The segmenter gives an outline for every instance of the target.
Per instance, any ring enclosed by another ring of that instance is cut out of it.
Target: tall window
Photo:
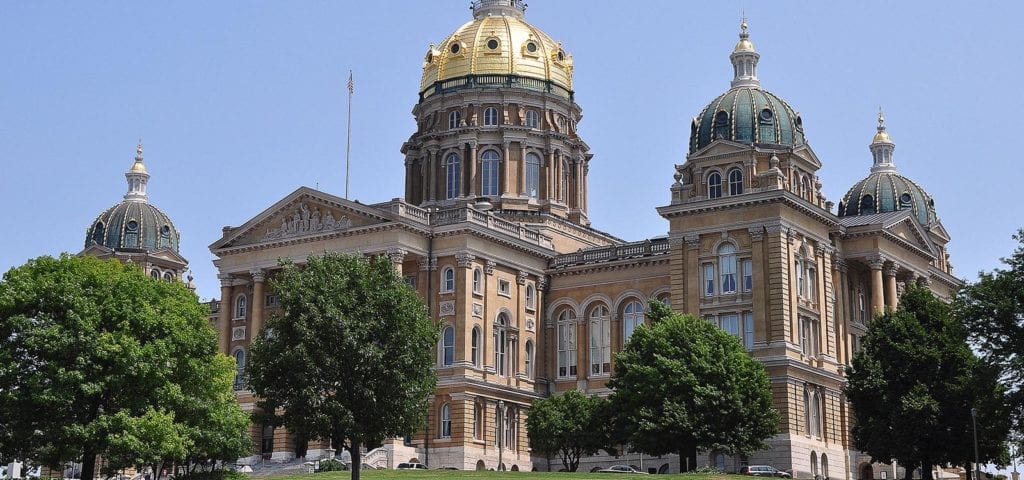
[[[453,268],[447,266],[442,272],[442,277],[441,292],[446,293],[453,292],[455,288],[455,273]]]
[[[452,153],[447,156],[445,164],[446,168],[446,189],[447,199],[452,199],[457,198],[460,194],[460,185],[461,181],[460,166],[460,159],[459,155],[455,153]]]
[[[500,161],[498,152],[492,150],[488,150],[482,153],[482,164],[481,168],[482,180],[482,195],[489,196],[495,196],[500,194],[499,187],[499,181]]]
[[[644,323],[644,309],[642,303],[638,301],[632,301],[627,304],[623,311],[623,327],[624,329],[623,344],[628,342],[636,328]]]
[[[721,274],[721,293],[726,294],[735,293],[737,289],[736,268],[737,267],[736,250],[735,246],[729,243],[725,243],[719,247],[718,251],[719,257],[719,267]]]
[[[530,128],[538,128],[539,124],[539,113],[535,110],[527,110],[526,115],[526,126]]]
[[[493,107],[489,107],[484,110],[484,126],[498,126],[498,109]]]
[[[800,317],[801,337],[801,345],[803,354],[807,356],[816,356],[819,352],[819,320],[808,317]]]
[[[483,407],[480,403],[476,402],[474,404],[473,431],[473,439],[481,439],[484,428],[483,422],[484,418],[483,410],[484,411]]]
[[[454,327],[450,326],[446,326],[443,330],[442,334],[441,357],[441,364],[446,367],[453,365],[455,342],[455,334]]]
[[[821,462],[821,474],[823,478],[829,478],[829,471],[828,458],[826,453],[822,453],[820,458]]]
[[[95,227],[93,233],[93,241],[98,244],[103,245],[104,242],[105,230],[104,224],[102,222],[98,222]]]
[[[736,168],[731,170],[728,175],[729,189],[729,195],[738,195],[743,193],[743,174],[740,169]]]
[[[471,358],[472,364],[476,367],[480,367],[481,351],[481,332],[479,326],[474,326],[471,333]]]
[[[247,299],[245,295],[240,295],[236,300],[235,316],[233,317],[236,319],[245,319],[247,312]]]
[[[451,438],[451,410],[449,404],[445,403],[441,408],[440,415],[440,425],[439,432],[440,438]]]
[[[607,307],[603,305],[598,305],[591,310],[589,321],[590,327],[590,350],[591,368],[590,373],[593,375],[605,375],[610,373],[610,324]]]
[[[507,369],[507,345],[508,341],[506,329],[509,323],[506,315],[502,312],[496,319],[493,333],[494,347],[494,360],[495,370],[498,375],[504,376],[508,374]]]
[[[741,338],[739,319],[739,315],[732,313],[734,314],[725,314],[720,316],[720,323],[723,330],[731,335]]]
[[[753,349],[754,337],[753,316],[752,312],[743,312],[741,313],[726,313],[717,315],[706,315],[705,319],[720,328],[727,333],[736,337],[741,341],[747,350]]]
[[[528,153],[526,157],[525,193],[532,198],[537,198],[539,193],[540,165],[540,157],[534,153]]]
[[[527,340],[525,347],[525,357],[524,361],[525,371],[527,377],[532,379],[534,374],[533,372],[534,350],[533,344],[532,340]]]
[[[747,350],[752,350],[754,342],[754,335],[753,312],[744,312],[742,317],[743,319],[743,342]]]
[[[703,266],[704,290],[704,296],[713,296],[715,292],[715,282],[714,265],[711,263],[704,263]]]
[[[804,264],[803,260],[797,259],[794,264],[795,274],[797,278],[797,290],[798,296],[802,297],[806,297],[807,291]]]
[[[740,260],[741,271],[742,273],[742,280],[743,290],[746,292],[752,292],[752,260],[749,258]]]
[[[709,198],[720,198],[722,195],[722,178],[720,172],[712,172],[708,177],[708,194]]]
[[[535,308],[536,297],[534,285],[530,284],[531,285],[527,285],[525,298],[526,304],[526,308],[531,310]]]
[[[558,355],[557,359],[558,377],[573,377],[577,375],[577,361],[576,332],[577,326],[575,313],[571,310],[567,308],[561,311],[557,319],[557,345]]]
[[[809,181],[807,177],[801,174],[799,182],[799,196],[805,199],[809,199]]]
[[[518,427],[515,409],[511,408],[506,408],[504,426],[504,447],[511,450],[515,450],[516,447],[515,442],[515,433]]]
[[[235,389],[240,389],[244,386],[245,364],[245,351],[242,349],[238,349],[234,355],[236,363],[236,373],[234,379],[234,385]]]
[[[821,399],[817,388],[810,387],[805,390],[805,418],[807,425],[807,433],[813,437],[821,437],[821,432],[822,421],[821,412]]]
[[[472,288],[474,293],[478,293],[478,294],[482,292],[482,270],[478,267],[473,269],[473,284]]]
[[[457,111],[452,111],[449,115],[449,129],[455,129],[459,127],[461,118],[460,117],[460,113]]]
[[[807,299],[813,302],[817,301],[817,277],[816,268],[812,265],[808,265],[807,272]]]
[[[818,471],[817,456],[816,452],[811,451],[810,456],[811,474],[814,479],[820,478],[818,475]]]

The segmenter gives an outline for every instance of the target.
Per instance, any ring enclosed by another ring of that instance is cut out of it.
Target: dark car
[[[740,474],[744,475],[768,477],[791,478],[790,474],[784,471],[779,470],[769,465],[748,465],[750,466],[745,466],[740,469]]]

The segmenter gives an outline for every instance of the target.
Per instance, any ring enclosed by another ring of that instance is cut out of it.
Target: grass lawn
[[[570,480],[615,480],[644,478],[637,475],[624,474],[545,472],[513,472],[424,470],[416,471],[368,470],[362,472],[362,478],[369,480],[414,479],[472,479],[505,480],[559,479]],[[313,474],[301,474],[271,477],[275,480],[350,480],[350,472],[324,472]],[[673,475],[660,475],[652,478],[671,480],[713,480],[730,478],[740,480],[739,476],[718,474],[675,474]]]

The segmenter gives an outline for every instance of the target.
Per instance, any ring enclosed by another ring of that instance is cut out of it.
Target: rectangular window
[[[801,317],[801,345],[802,353],[807,356],[816,356],[819,352],[819,324],[817,320],[806,317]]]
[[[736,314],[726,314],[720,316],[721,327],[725,332],[740,338],[740,333],[738,317]]]
[[[722,287],[721,292],[724,294],[734,294],[737,288],[736,275],[736,260],[734,255],[723,255],[720,259],[721,279]]]
[[[797,291],[799,297],[806,297],[806,283],[805,279],[803,266],[801,261],[797,260],[794,265],[794,272],[797,278]]]
[[[607,317],[600,318],[591,320],[590,325],[591,367],[590,373],[593,375],[607,375],[610,371],[610,322]]]
[[[812,267],[808,269],[807,276],[808,287],[807,290],[807,298],[813,302],[817,300],[817,277],[815,268]]]
[[[752,259],[741,259],[741,265],[743,281],[743,290],[746,292],[752,292]]]
[[[703,273],[705,286],[704,289],[704,296],[713,296],[715,291],[715,279],[714,268],[713,264],[709,263],[705,263],[703,266]]]
[[[754,342],[754,329],[753,312],[743,312],[743,343],[748,350],[752,350]]]
[[[415,289],[416,289],[417,285],[417,279],[416,275],[409,275],[404,277],[405,282],[410,288]]]
[[[577,375],[576,344],[576,324],[572,322],[558,324],[558,377],[573,377]]]
[[[274,307],[278,306],[279,302],[279,300],[277,296],[272,294],[269,294],[265,296],[265,306],[270,307]]]
[[[507,280],[499,279],[498,284],[498,294],[503,296],[510,297],[510,282]]]

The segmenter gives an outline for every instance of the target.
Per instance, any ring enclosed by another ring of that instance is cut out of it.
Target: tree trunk
[[[926,462],[922,464],[922,480],[933,480],[933,476],[932,465]]]
[[[360,453],[361,441],[356,439],[351,439],[349,443],[351,444],[350,450],[352,462],[352,471],[351,480],[360,480],[361,466],[361,455]]]
[[[96,457],[96,453],[91,446],[88,446],[84,449],[82,459],[81,480],[91,480],[95,477]]]
[[[904,479],[905,480],[913,480],[913,473],[914,467],[911,465],[904,465],[905,472]]]

